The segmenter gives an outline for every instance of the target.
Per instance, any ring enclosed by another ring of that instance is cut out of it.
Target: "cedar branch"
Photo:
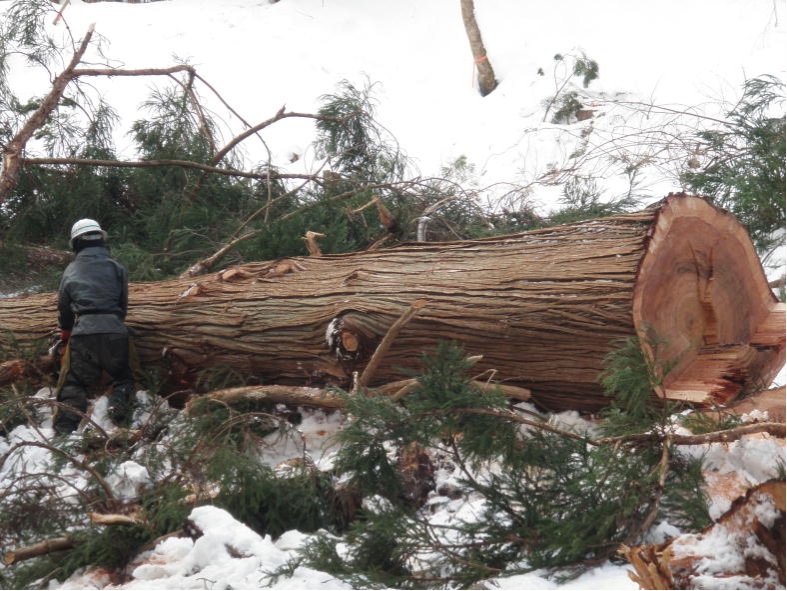
[[[160,75],[170,75],[176,73],[185,71],[194,76],[196,70],[191,66],[183,64],[166,68],[119,69],[113,68],[100,68],[74,69],[72,73],[72,78],[91,76],[103,76],[108,77],[123,76],[130,77],[137,76]]]
[[[175,167],[190,168],[222,175],[256,179],[298,179],[315,180],[314,175],[266,172],[262,173],[247,172],[229,168],[221,168],[191,161],[172,159],[129,161],[76,158],[19,158],[20,163],[44,165],[73,165],[124,168],[139,168],[171,166]]]
[[[91,24],[85,36],[73,56],[67,67],[55,78],[50,91],[33,114],[29,117],[22,127],[7,145],[4,151],[3,171],[0,177],[0,204],[4,202],[6,197],[16,186],[22,166],[21,156],[28,142],[56,108],[67,86],[74,77],[74,72],[86,51],[94,32],[95,24]]]
[[[355,385],[354,392],[366,387],[385,355],[404,326],[424,308],[427,304],[426,300],[420,299],[413,302],[410,306],[391,326],[379,344],[359,378]]]
[[[91,41],[96,25],[92,23],[66,68],[55,78],[50,91],[38,107],[4,149],[3,170],[0,180],[0,204],[16,186],[23,165],[32,163],[67,164],[79,163],[77,159],[34,159],[22,157],[27,143],[57,107],[69,83],[79,77],[98,76],[114,77],[119,76],[171,75],[178,72],[185,71],[195,74],[193,67],[186,65],[179,65],[168,68],[120,69],[108,68],[78,68]]]
[[[94,468],[65,451],[54,446],[45,443],[33,441],[23,441],[7,451],[0,463],[1,467],[7,458],[17,449],[24,447],[36,447],[48,450],[53,453],[57,453],[63,456],[72,464],[78,468],[87,472],[92,476],[103,490],[107,498],[114,501],[115,497],[110,487],[106,481]]]
[[[308,118],[323,121],[332,121],[337,122],[342,120],[340,119],[307,113],[289,112],[285,112],[285,108],[283,105],[280,110],[272,117],[252,127],[234,138],[213,157],[212,164],[216,165],[237,145],[245,139],[278,121],[287,118]]]
[[[655,490],[649,491],[652,495],[650,510],[643,521],[628,535],[625,544],[629,544],[642,536],[645,532],[649,531],[659,514],[661,500],[665,492],[667,475],[669,471],[670,453],[672,439],[669,434],[664,440],[662,446],[662,457],[656,469],[658,470],[659,476],[658,484],[654,488]]]
[[[4,553],[4,562],[7,567],[18,562],[45,555],[50,553],[68,549],[75,547],[76,543],[72,538],[66,537],[60,537],[47,540],[25,547]]]
[[[747,435],[758,433],[766,433],[777,438],[785,438],[785,423],[764,422],[749,424],[726,430],[696,435],[668,435],[674,445],[700,445],[710,443],[728,443],[739,439]],[[654,442],[665,439],[665,435],[657,433],[645,433],[597,439],[591,443],[597,445],[615,443],[631,443]]]

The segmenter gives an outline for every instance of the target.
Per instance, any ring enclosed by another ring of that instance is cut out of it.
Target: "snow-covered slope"
[[[268,119],[283,106],[295,112],[316,112],[322,95],[334,92],[342,79],[360,88],[372,83],[378,106],[378,121],[392,133],[422,175],[431,176],[463,156],[474,169],[480,186],[507,183],[530,185],[566,163],[582,130],[593,129],[589,140],[608,156],[615,156],[620,144],[606,144],[612,134],[629,137],[625,147],[644,159],[653,153],[652,139],[637,135],[665,120],[659,111],[643,111],[642,102],[717,116],[738,99],[744,80],[767,73],[785,79],[784,0],[709,0],[652,2],[548,0],[476,0],[476,13],[490,60],[500,84],[497,90],[483,99],[475,89],[474,65],[457,0],[400,0],[283,0],[273,3],[263,0],[172,0],[142,4],[71,1],[53,32],[81,37],[93,22],[110,65],[128,68],[165,67],[183,60],[190,62],[238,113],[252,124]],[[583,90],[586,106],[598,111],[592,121],[570,125],[544,124],[544,103],[569,76],[564,66],[583,54],[599,63],[599,77]],[[288,120],[268,128],[263,135],[275,165],[295,172],[315,166],[312,121]],[[125,132],[151,88],[162,80],[119,77],[97,82],[109,103],[118,108],[124,121],[117,133],[120,150],[130,150]],[[671,170],[643,168],[639,190],[655,200],[678,188]],[[621,153],[624,164],[597,163],[593,171],[611,198],[629,187],[622,170],[632,156]],[[243,128],[205,86],[196,87],[227,124],[226,139]],[[19,66],[11,76],[39,94],[48,89],[49,79]],[[547,208],[554,204],[560,189],[536,184],[531,199]],[[246,141],[248,154],[255,160],[266,153],[257,141]],[[561,65],[554,60],[556,53],[566,57]]]
[[[606,156],[587,164],[610,198],[628,190],[623,160],[616,163],[608,157],[643,159],[638,191],[653,201],[676,189],[675,168],[646,162],[659,149],[649,132],[674,114],[642,107],[651,104],[717,116],[737,100],[744,80],[765,73],[786,79],[785,0],[670,0],[633,2],[626,0],[476,0],[477,16],[500,86],[484,99],[474,89],[474,67],[457,0],[217,0],[173,0],[141,4],[71,1],[53,32],[81,37],[92,22],[103,39],[103,51],[112,65],[125,68],[164,67],[186,59],[244,119],[254,124],[270,118],[283,106],[298,112],[315,112],[323,95],[335,92],[341,79],[362,87],[373,83],[379,122],[391,132],[423,176],[435,175],[460,157],[466,157],[483,188],[505,182],[531,186],[533,202],[549,209],[560,196],[560,187],[540,183],[544,175],[565,165],[584,131],[590,130],[591,147]],[[199,541],[171,539],[138,560],[124,589],[257,588],[265,571],[280,565],[303,537],[294,531],[275,541],[260,537],[216,508],[198,508],[192,517],[206,533]],[[584,91],[594,119],[563,125],[544,123],[544,103],[566,76],[553,56],[577,56],[583,53],[599,63],[600,77]],[[264,131],[274,164],[286,171],[298,172],[316,167],[313,124],[304,120],[286,120]],[[733,453],[707,449],[719,472],[738,472],[746,482],[756,482],[773,462],[784,459],[784,449],[774,442],[732,445]],[[123,120],[116,137],[122,153],[131,156],[127,130],[152,86],[162,81],[117,78],[95,81],[108,102],[118,109]],[[559,588],[566,589],[637,589],[623,567],[607,565]],[[301,569],[293,579],[279,581],[275,589],[348,588],[325,574]],[[50,77],[18,63],[9,80],[26,94],[43,94],[49,89]],[[552,589],[559,585],[537,574],[495,581],[501,589]],[[225,123],[225,141],[244,128],[204,86],[198,88]],[[110,582],[91,572],[63,583],[63,589],[102,588]],[[22,427],[0,442],[2,454],[19,438],[51,435],[46,424],[40,433]],[[473,504],[446,502],[437,518],[472,514]],[[337,419],[315,416],[300,428],[328,433]],[[245,147],[250,160],[261,159],[265,151],[257,141]],[[314,436],[312,456],[329,460],[320,437]],[[100,400],[93,411],[98,422],[109,427]],[[676,533],[667,523],[654,529],[655,537]],[[143,473],[129,468],[127,482]],[[0,17],[12,2],[0,0]],[[89,60],[104,62],[94,52]],[[634,138],[628,143],[610,138]]]

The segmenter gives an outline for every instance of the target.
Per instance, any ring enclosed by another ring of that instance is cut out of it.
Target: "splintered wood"
[[[768,589],[785,588],[785,482],[773,479],[750,489],[733,503],[730,509],[713,524],[700,532],[681,535],[664,544],[621,548],[621,553],[633,565],[634,571],[629,577],[643,589]]]

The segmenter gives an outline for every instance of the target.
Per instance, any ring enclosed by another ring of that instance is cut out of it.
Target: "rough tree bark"
[[[495,74],[485,48],[480,30],[475,15],[475,11],[474,0],[460,0],[462,15],[465,28],[469,41],[475,64],[477,68],[478,74],[479,91],[482,96],[486,96],[496,89],[497,83]]]
[[[644,211],[518,234],[472,241],[416,244],[378,251],[253,263],[205,276],[130,286],[129,324],[134,328],[136,345],[143,366],[165,366],[173,389],[190,387],[203,369],[229,369],[244,376],[249,384],[314,385],[336,384],[349,389],[354,372],[360,375],[393,323],[417,300],[426,300],[421,310],[399,333],[368,384],[372,387],[405,378],[402,368],[419,368],[422,354],[446,339],[461,342],[467,354],[484,356],[474,367],[479,374],[532,392],[533,400],[545,408],[593,411],[609,404],[598,381],[607,354],[619,345],[614,341],[637,335],[653,339],[642,338],[644,352],[657,364],[673,365],[657,394],[702,405],[729,402],[746,389],[769,383],[785,362],[784,306],[772,294],[755,251],[743,227],[729,214],[696,197],[672,195]],[[16,342],[24,346],[46,338],[56,320],[54,293],[0,300],[0,347]]]

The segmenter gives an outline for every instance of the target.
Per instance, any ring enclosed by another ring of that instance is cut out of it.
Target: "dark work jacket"
[[[128,305],[128,281],[126,269],[109,256],[109,252],[104,246],[93,246],[82,249],[65,269],[58,292],[59,328],[72,331],[72,335],[114,333],[127,334],[127,329],[124,324]]]

